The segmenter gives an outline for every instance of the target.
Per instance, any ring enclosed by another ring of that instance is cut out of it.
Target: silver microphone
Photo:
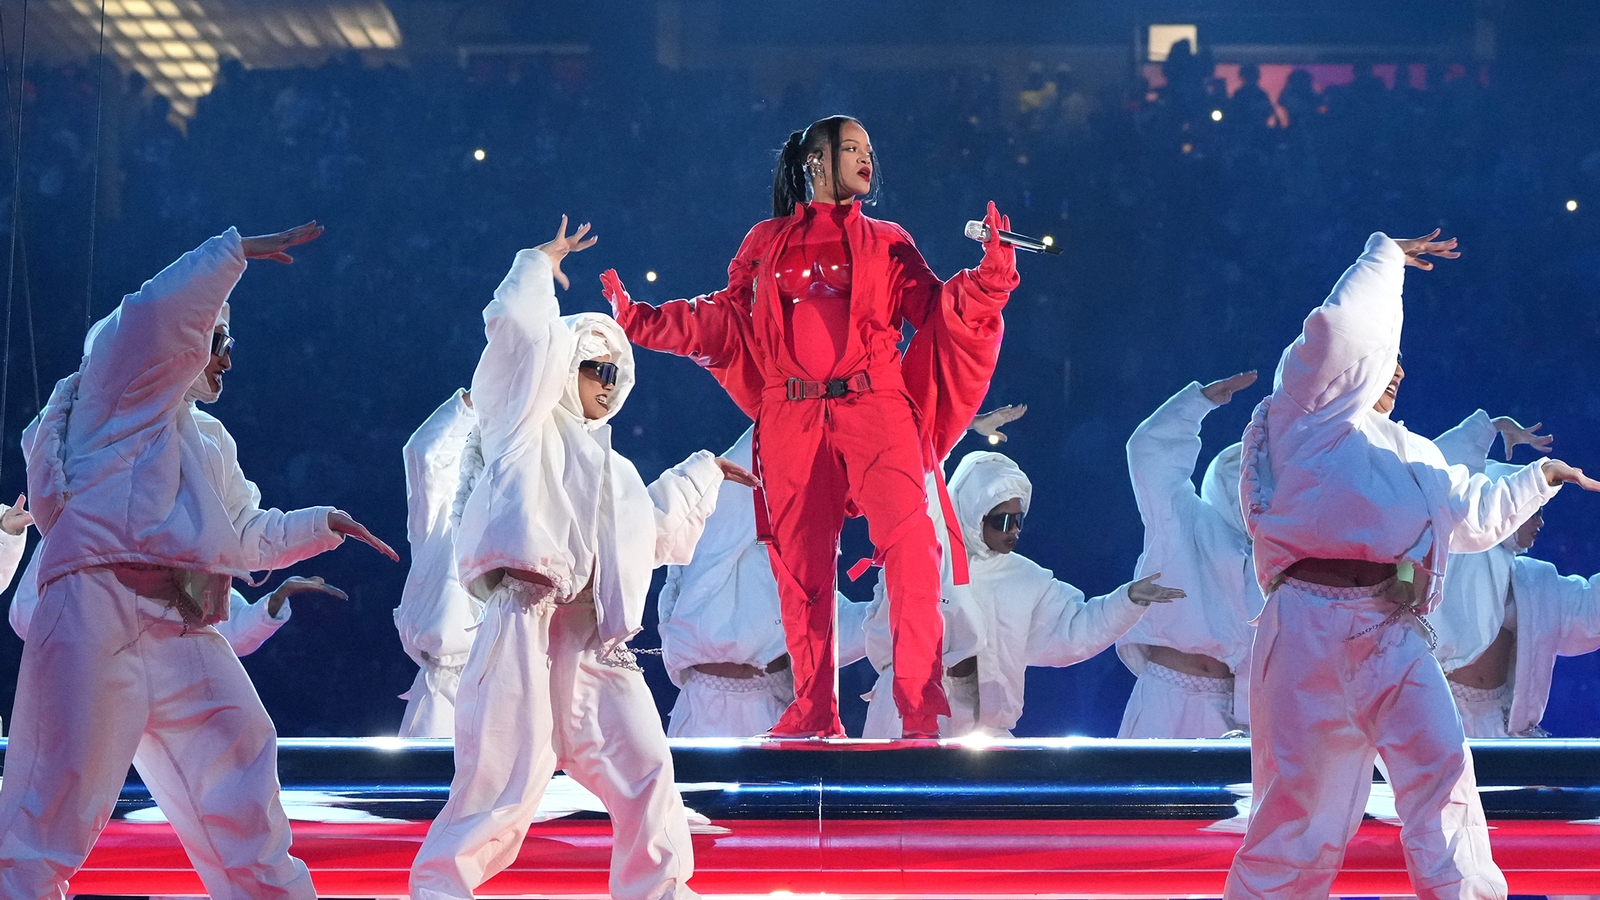
[[[1001,241],[1021,250],[1054,254],[1062,254],[1062,248],[1044,240],[1000,229],[999,236]],[[975,241],[986,242],[990,239],[990,231],[985,222],[978,220],[969,220],[966,224],[964,231],[965,236]]]

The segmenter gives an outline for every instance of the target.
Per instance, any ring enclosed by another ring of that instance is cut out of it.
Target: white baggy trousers
[[[217,861],[221,865],[199,866],[208,894],[218,900],[315,900],[307,867],[289,855],[290,827],[279,800],[275,730],[238,658],[223,637],[210,627],[188,629],[167,604],[177,592],[169,569],[90,567],[46,584],[23,651],[0,800],[0,895],[10,900],[59,900],[109,818],[137,748],[153,775],[147,785],[192,858]]]
[[[1214,678],[1191,675],[1149,662],[1138,676],[1123,717],[1117,737],[1123,739],[1167,738],[1184,739],[1205,739],[1218,738],[1241,727],[1232,717],[1235,692],[1233,678]]]
[[[667,736],[690,738],[720,737],[737,738],[758,736],[771,730],[793,699],[793,677],[788,669],[745,679],[716,676],[690,669],[687,674],[669,718]]]
[[[410,889],[413,900],[468,900],[473,890],[515,860],[552,775],[559,767],[602,800],[614,826],[609,891],[615,900],[652,900],[696,897],[685,885],[694,870],[686,813],[676,786],[670,753],[651,694],[640,671],[603,664],[593,603],[526,602],[527,594],[502,583],[487,601],[456,697],[455,772],[447,804],[433,822],[411,870]]]
[[[433,663],[422,664],[412,686],[401,698],[407,701],[397,736],[408,738],[453,738],[456,699],[464,666],[444,666]]]
[[[1487,824],[1477,791],[1471,755],[1446,681],[1415,618],[1383,598],[1395,583],[1363,588],[1326,587],[1289,579],[1272,593],[1259,620],[1252,659],[1251,694],[1253,809],[1245,840],[1228,876],[1225,898],[1325,899],[1361,819],[1370,790],[1375,757],[1381,755],[1393,783],[1404,854],[1413,889],[1422,900],[1506,899],[1508,885],[1491,858]]]

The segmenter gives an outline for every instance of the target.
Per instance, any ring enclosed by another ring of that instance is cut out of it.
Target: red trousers
[[[834,623],[840,534],[849,498],[867,518],[870,537],[883,560],[893,643],[893,696],[907,732],[938,733],[937,716],[950,714],[942,686],[943,621],[940,612],[939,550],[927,505],[924,471],[912,403],[903,391],[895,388],[850,394],[838,399],[787,400],[769,391],[761,409],[759,461],[770,517],[774,569],[779,587],[783,624],[794,677],[795,699],[772,730],[774,734],[844,736],[838,713]]]

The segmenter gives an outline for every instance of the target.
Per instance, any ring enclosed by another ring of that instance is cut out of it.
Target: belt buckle
[[[786,383],[786,396],[788,400],[795,401],[804,399],[804,380],[797,377],[790,377]]]
[[[843,397],[850,392],[849,383],[848,379],[833,379],[825,383],[825,389],[824,397],[830,399],[835,399]]]

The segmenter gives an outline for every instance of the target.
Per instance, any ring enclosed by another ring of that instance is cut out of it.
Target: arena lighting
[[[486,153],[484,149],[480,148],[473,151],[473,157],[475,160],[480,162],[484,161],[486,157]]]
[[[1220,122],[1223,118],[1223,112],[1219,109],[1213,109],[1210,114],[1210,117],[1213,122]]]
[[[1180,41],[1188,40],[1192,52],[1198,51],[1198,30],[1195,24],[1153,24],[1148,27],[1147,38],[1147,62],[1164,62],[1168,57],[1173,46]]]
[[[382,0],[355,0],[317,5],[298,3],[259,4],[242,0],[104,0],[105,53],[124,71],[139,72],[157,92],[169,100],[176,115],[189,119],[195,112],[197,100],[212,91],[222,58],[234,58],[248,68],[288,66],[319,62],[331,54],[349,51],[384,51],[397,49],[402,42],[397,22]],[[62,0],[48,5],[87,53],[94,54],[100,46],[101,0]]]
[[[1578,208],[1578,202],[1574,199],[1569,199],[1565,204],[1565,209],[1569,212],[1576,212]]]
[[[647,282],[654,282],[658,280],[658,275],[655,271],[651,270],[645,273],[645,278]]]

